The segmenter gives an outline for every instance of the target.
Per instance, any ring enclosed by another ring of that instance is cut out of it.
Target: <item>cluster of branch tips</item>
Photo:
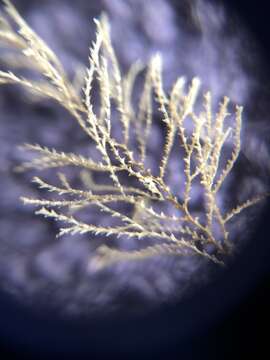
[[[72,115],[91,143],[94,143],[100,155],[100,161],[72,153],[61,152],[43,146],[27,144],[23,147],[37,155],[32,161],[22,164],[21,169],[58,169],[68,166],[78,169],[84,188],[75,188],[63,173],[59,173],[59,184],[49,183],[39,177],[32,179],[37,186],[55,194],[58,198],[48,199],[21,198],[24,203],[39,207],[36,213],[64,224],[59,234],[95,234],[121,236],[129,238],[149,238],[153,243],[142,248],[138,240],[138,249],[133,251],[123,251],[104,244],[96,251],[95,266],[99,268],[121,260],[142,259],[160,254],[199,255],[217,263],[223,264],[224,255],[231,251],[232,245],[227,227],[229,221],[237,214],[261,200],[265,195],[256,196],[224,214],[217,203],[217,195],[236,161],[240,151],[240,139],[242,107],[236,105],[233,127],[226,125],[229,100],[226,96],[220,104],[218,112],[213,114],[210,92],[205,94],[200,112],[194,109],[200,88],[200,81],[195,77],[187,87],[184,78],[178,78],[168,94],[164,89],[162,75],[162,58],[158,55],[153,57],[145,69],[138,63],[133,64],[128,73],[123,77],[110,37],[109,25],[105,15],[95,22],[97,27],[96,38],[90,49],[89,66],[86,70],[83,91],[79,92],[68,78],[59,60],[53,52],[27,24],[8,0],[4,0],[4,12],[0,18],[0,41],[4,48],[12,51],[13,62],[38,73],[41,77],[38,81],[21,77],[10,71],[0,71],[0,84],[19,84],[40,96],[54,99]],[[157,174],[146,166],[147,152],[154,115],[153,104],[157,106],[166,135],[161,153],[159,170]],[[183,192],[175,194],[170,187],[167,174],[172,151],[176,144],[179,148],[179,163],[183,161],[184,169],[181,176],[185,178]],[[107,227],[82,221],[75,212],[92,205],[96,206],[104,215],[118,219],[119,225]],[[200,185],[205,201],[204,213],[200,216],[194,215],[190,205],[192,186],[197,181]],[[133,89],[136,78],[142,71],[146,75],[138,106],[133,105]],[[92,94],[94,83],[98,83],[100,98],[99,112],[93,109]],[[233,144],[231,154],[225,165],[221,166],[222,152],[227,141]],[[92,174],[102,173],[104,178],[110,177],[111,184],[94,183]],[[132,206],[132,212],[116,209],[115,204]],[[113,125],[121,129],[121,139],[114,136],[112,130]],[[216,236],[214,229],[218,225],[222,235]],[[172,208],[174,212],[161,211],[165,204],[165,209]],[[113,109],[117,111],[117,119],[112,115]],[[136,180],[135,187],[129,183]]]

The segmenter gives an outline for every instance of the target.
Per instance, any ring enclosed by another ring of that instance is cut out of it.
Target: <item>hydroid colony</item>
[[[90,266],[98,269],[122,260],[137,260],[164,254],[184,256],[200,256],[219,264],[223,264],[224,259],[233,249],[228,228],[229,221],[236,215],[264,198],[264,194],[255,196],[227,212],[223,212],[218,202],[218,194],[238,158],[240,150],[242,107],[236,105],[233,117],[233,125],[228,110],[229,100],[226,96],[220,103],[218,112],[214,113],[210,92],[205,93],[200,102],[200,81],[195,77],[188,87],[184,78],[177,79],[169,92],[164,90],[162,75],[162,58],[158,55],[154,56],[145,69],[138,62],[132,66],[126,75],[122,75],[111,41],[108,20],[104,14],[100,20],[95,20],[97,28],[96,39],[90,49],[89,66],[85,71],[85,81],[82,91],[78,91],[68,78],[62,65],[56,55],[24,21],[10,2],[5,0],[5,14],[0,17],[0,39],[4,46],[14,52],[14,63],[39,75],[38,79],[22,77],[11,71],[0,71],[0,84],[20,84],[31,92],[45,98],[52,98],[69,112],[98,151],[99,158],[89,158],[79,154],[63,152],[36,144],[27,144],[23,147],[35,155],[32,161],[23,164],[19,169],[55,169],[58,173],[58,183],[51,183],[39,177],[34,177],[33,182],[40,188],[55,194],[55,198],[22,198],[22,202],[39,207],[35,213],[63,224],[58,236],[69,234],[100,234],[105,238]],[[147,154],[153,120],[157,120],[154,107],[157,107],[161,123],[166,131],[160,154],[160,164],[157,172],[147,166]],[[172,190],[167,175],[172,151],[177,146],[179,153],[179,167],[174,171],[181,171],[180,162],[184,164],[181,176],[184,180],[177,193]],[[81,210],[87,210],[91,205],[104,216],[111,217],[113,225],[104,226],[86,221],[80,217]],[[125,251],[110,247],[107,236],[137,239],[137,249]],[[204,212],[198,216],[190,205],[194,183],[199,183],[204,200]],[[143,71],[145,76],[144,84],[138,104],[134,106],[133,91],[134,83]],[[74,186],[64,173],[58,171],[65,167],[73,167],[80,178],[81,187]],[[97,85],[99,90],[99,108],[94,104],[92,94]],[[223,150],[227,143],[231,145],[231,153],[224,164]],[[93,179],[96,173],[102,173],[104,181],[96,183]],[[151,244],[144,247],[140,246],[143,238],[151,239]],[[121,129],[120,136],[116,136],[114,129]]]

